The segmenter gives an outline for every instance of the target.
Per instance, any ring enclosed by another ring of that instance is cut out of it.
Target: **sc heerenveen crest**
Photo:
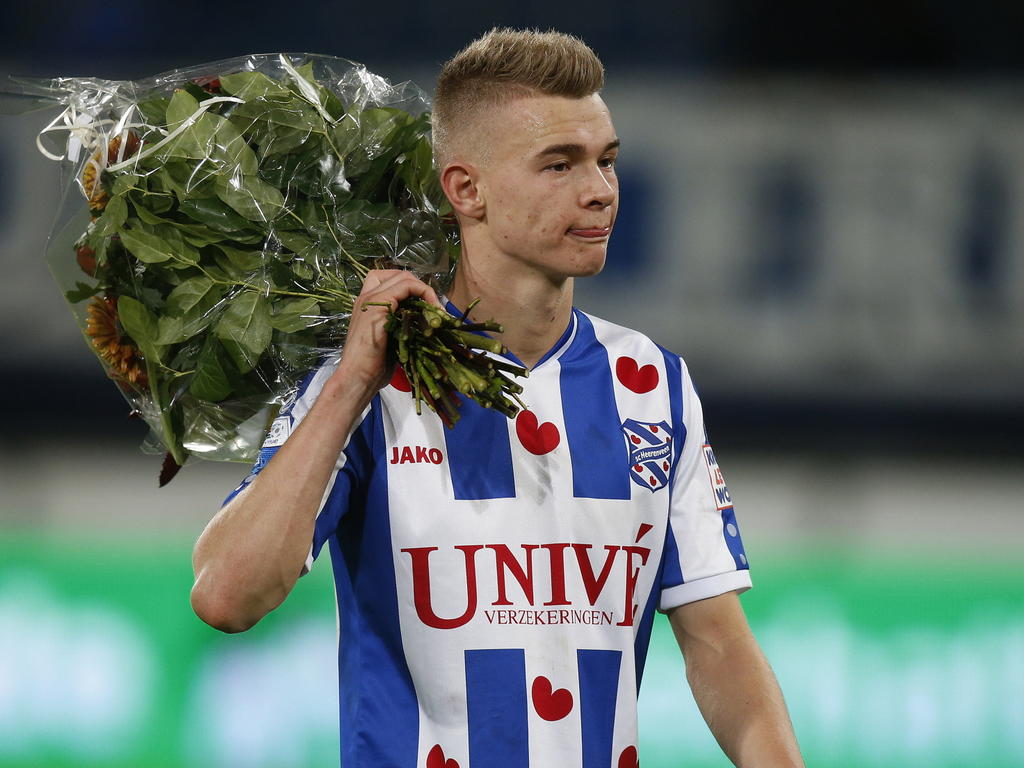
[[[630,477],[635,483],[654,492],[667,486],[672,458],[672,431],[667,422],[646,423],[627,418],[621,426],[629,449]]]

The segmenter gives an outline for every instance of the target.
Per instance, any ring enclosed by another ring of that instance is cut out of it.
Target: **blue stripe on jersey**
[[[452,429],[445,429],[444,433],[449,462],[449,469],[456,500],[474,500],[500,498],[514,498],[516,493],[508,431],[508,419],[499,412],[484,408],[474,401],[464,397],[460,409],[461,418]]]
[[[582,768],[611,768],[616,703],[622,652],[615,650],[581,650],[577,650],[582,731]]]
[[[574,328],[574,313],[570,318],[566,328],[562,335],[555,343],[533,366],[535,368],[543,363],[559,351],[569,338]],[[448,299],[445,307],[449,314],[461,318],[466,317],[462,311]],[[510,351],[503,354],[507,359],[522,367],[528,367],[513,353]],[[474,331],[479,335],[490,338],[491,334],[480,331]]]
[[[683,386],[681,358],[662,348],[670,402],[671,424],[674,430],[673,459],[669,483],[669,495],[673,495],[675,471],[687,436],[683,416],[682,394]],[[681,585],[685,581],[680,566],[678,546],[670,523],[667,527],[663,558],[661,588]]]
[[[529,764],[525,655],[523,649],[496,649],[492,650],[465,650],[465,661],[469,740],[469,763],[472,768],[528,768]]]
[[[734,560],[738,570],[749,569],[747,560],[735,516],[734,507],[730,506],[722,510],[721,513],[723,524],[723,534],[728,548]]]
[[[337,594],[340,629],[339,658],[340,688],[340,718],[343,765],[416,766],[418,751],[419,710],[402,643],[389,516],[386,461],[372,462],[371,476],[364,475],[365,500],[352,499],[352,509],[366,511],[343,516],[336,535],[329,537]],[[353,465],[360,468],[362,454],[369,463],[374,455],[383,455],[385,440],[379,396],[358,435],[366,444],[353,447]],[[381,723],[387,723],[386,738],[380,738]]]
[[[631,483],[628,469],[630,465],[615,399],[613,381],[607,351],[597,339],[591,321],[585,314],[575,310],[577,319],[577,331],[573,344],[560,359],[560,386],[566,437],[571,459],[574,497],[629,500],[631,494]]]
[[[333,486],[327,499],[315,522],[312,551],[313,559],[317,558],[323,545],[337,530],[340,522],[350,508],[352,490],[363,487],[369,475],[370,467],[368,463],[372,448],[373,417],[369,414],[359,425],[351,436],[344,450],[345,462],[335,477]],[[379,395],[374,402],[375,411],[380,411]]]
[[[634,644],[635,679],[637,695],[640,690],[645,663],[649,648],[655,614],[659,601],[660,595],[658,585],[662,584],[662,572],[665,566],[665,560],[663,556],[653,583],[655,587],[651,589],[648,599],[638,623]]]
[[[574,309],[566,328],[562,335],[548,351],[535,363],[534,368],[542,364],[559,351],[569,338],[574,328],[576,311]],[[515,356],[510,354],[509,357],[517,360],[519,365],[523,365]]]

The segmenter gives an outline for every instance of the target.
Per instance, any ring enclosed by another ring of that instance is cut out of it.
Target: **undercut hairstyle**
[[[483,111],[523,96],[546,95],[583,98],[599,92],[604,84],[604,68],[594,51],[577,37],[559,32],[494,28],[458,53],[444,65],[437,82],[432,117],[432,134],[436,163],[439,169],[452,159],[456,138],[462,127],[472,131],[475,120]]]

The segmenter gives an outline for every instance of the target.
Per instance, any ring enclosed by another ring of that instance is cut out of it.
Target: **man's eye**
[[[561,172],[569,170],[569,164],[566,162],[560,162],[548,166],[548,170],[552,170],[557,172]]]
[[[616,163],[616,157],[612,156],[603,158],[599,161],[601,166],[605,168],[614,168]]]

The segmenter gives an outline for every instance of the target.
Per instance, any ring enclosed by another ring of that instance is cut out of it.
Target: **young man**
[[[683,362],[639,333],[596,319],[572,308],[573,280],[601,271],[619,199],[614,165],[620,144],[602,97],[603,68],[589,47],[567,35],[494,30],[445,64],[437,89],[434,132],[440,179],[460,221],[464,251],[447,300],[404,271],[372,271],[363,286],[341,358],[317,371],[280,421],[259,465],[210,524],[195,546],[193,606],[203,620],[227,632],[246,630],[282,601],[325,544],[331,548],[339,609],[342,755],[344,765],[396,768],[636,767],[636,699],[655,610],[667,611],[685,658],[688,678],[699,707],[726,753],[739,766],[802,765],[779,689],[745,621],[736,595],[751,584],[727,489],[705,436],[700,405]],[[432,412],[417,417],[402,378],[388,366],[383,311],[366,303],[391,303],[415,295],[458,311],[480,297],[474,318],[499,318],[511,356],[532,370],[522,397],[530,408],[513,421],[466,401],[457,427],[447,431]]]

